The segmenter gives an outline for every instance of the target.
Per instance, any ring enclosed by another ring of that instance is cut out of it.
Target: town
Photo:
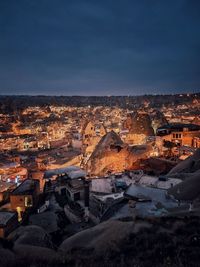
[[[200,261],[200,62],[200,1],[178,0],[169,1],[129,0],[75,0],[19,0],[1,0],[0,5],[0,267],[165,267],[200,267]]]
[[[5,105],[1,104],[0,153],[0,237],[16,236],[22,226],[30,227],[38,226],[52,236],[56,244],[60,245],[67,238],[77,233],[109,220],[118,219],[136,220],[136,218],[159,218],[169,216],[186,216],[186,214],[199,216],[200,212],[199,198],[200,194],[198,178],[200,167],[199,163],[200,155],[200,94],[190,96],[180,95],[179,98],[189,98],[184,103],[162,103],[157,107],[150,97],[141,100],[139,106],[132,108],[131,101],[125,107],[113,105],[85,105],[80,106],[51,104],[15,107],[9,114]]]

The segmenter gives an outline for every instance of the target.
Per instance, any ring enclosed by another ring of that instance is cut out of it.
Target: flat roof
[[[128,196],[135,198],[141,199],[142,198],[147,198],[152,200],[159,201],[162,203],[164,203],[167,201],[166,198],[166,190],[155,188],[138,185],[133,185],[133,184],[129,186],[125,192],[125,195]]]
[[[39,180],[33,179],[27,179],[23,181],[17,188],[13,190],[11,194],[14,195],[23,195],[30,194],[34,191],[35,187],[36,184],[39,183]]]
[[[165,214],[170,214],[171,210],[171,209],[179,207],[178,206],[178,201],[172,198],[168,197],[167,192],[166,190],[136,185],[131,185],[124,194],[125,196],[130,197],[131,197],[137,201],[136,204],[135,211],[138,216],[145,217],[149,217],[155,216],[158,217],[167,215]],[[131,213],[129,211],[128,205],[125,205],[124,210],[123,208],[123,213],[127,214]],[[147,200],[151,200],[152,201],[144,202],[138,202],[139,199]]]
[[[59,168],[45,171],[44,176],[45,179],[50,178],[56,175],[67,174],[71,173],[73,171],[80,171],[80,170],[82,171],[79,167],[75,166],[68,166],[70,167]]]
[[[70,179],[77,179],[82,177],[86,177],[86,172],[85,171],[80,169],[81,170],[77,170],[69,172],[68,175]]]
[[[17,214],[15,212],[5,211],[0,211],[0,226],[6,226],[6,225],[11,218]]]
[[[183,128],[188,128],[189,132],[190,131],[200,130],[200,125],[192,124],[176,123],[169,123],[171,124],[166,124],[158,128],[157,131],[167,129],[174,131],[178,130],[180,130],[178,131],[183,130]]]

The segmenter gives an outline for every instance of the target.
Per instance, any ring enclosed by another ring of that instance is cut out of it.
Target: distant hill
[[[156,108],[161,107],[164,103],[164,105],[181,104],[186,103],[184,104],[192,103],[194,99],[199,100],[200,102],[200,93],[196,93],[194,94],[190,94],[162,95],[154,95],[132,96],[47,96],[43,95],[35,96],[18,95],[12,96],[0,95],[0,110],[6,111],[12,111],[16,109],[21,109],[25,108],[29,106],[44,106],[53,105],[60,106],[64,105],[71,106],[95,106],[99,105],[104,106],[114,106],[125,107],[134,109],[145,105],[146,102],[148,102],[150,107]]]

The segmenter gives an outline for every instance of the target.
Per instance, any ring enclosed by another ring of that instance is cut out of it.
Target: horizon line
[[[156,93],[148,94],[138,94],[133,95],[129,94],[123,95],[66,95],[60,94],[56,95],[46,94],[1,94],[0,92],[0,97],[36,97],[133,97],[150,96],[171,96],[192,95],[196,95],[200,94],[200,92],[185,93],[185,92],[183,93],[172,93],[168,94],[162,93],[154,94]]]

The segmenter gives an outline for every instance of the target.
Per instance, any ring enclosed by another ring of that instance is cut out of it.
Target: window
[[[25,207],[32,207],[33,205],[32,198],[30,197],[25,197]]]
[[[182,137],[181,133],[174,133],[173,136],[174,139],[180,139]]]

